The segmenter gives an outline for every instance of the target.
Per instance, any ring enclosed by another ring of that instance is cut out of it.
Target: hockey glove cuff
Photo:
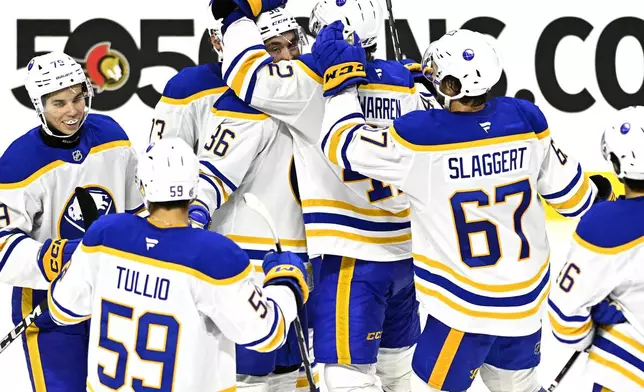
[[[237,7],[237,6],[233,0],[211,0],[210,2],[211,12],[215,20],[217,20],[228,17]]]
[[[591,317],[593,321],[598,324],[605,325],[619,324],[627,321],[623,314],[620,306],[616,302],[612,302],[608,298],[591,308]]]
[[[605,177],[601,175],[597,174],[589,177],[593,182],[598,190],[598,193],[595,199],[594,203],[605,201],[613,201],[617,199],[612,189],[612,185],[610,181]]]
[[[420,83],[427,79],[425,77],[423,74],[422,65],[414,60],[410,59],[404,59],[399,62],[410,71],[415,82]]]
[[[208,210],[202,203],[198,202],[193,202],[189,207],[189,220],[192,228],[196,228],[205,229],[209,229],[212,219],[210,214]]]
[[[270,252],[265,257],[262,267],[265,274],[264,286],[277,285],[283,285],[289,287],[293,292],[299,309],[308,301],[309,289],[307,282],[307,273],[304,264],[300,258],[293,253],[289,252],[278,253]]]
[[[39,252],[37,261],[39,269],[47,281],[50,282],[57,277],[63,267],[71,257],[73,253],[80,243],[80,239],[73,240],[61,239],[53,240],[48,238],[43,244]]]
[[[344,89],[350,86],[369,83],[365,72],[366,54],[361,45],[360,40],[356,33],[352,33],[350,41],[345,40],[343,32],[344,26],[341,21],[335,21],[320,31],[312,48],[312,54],[319,72],[324,75],[323,88],[325,97],[332,96],[337,94]]]

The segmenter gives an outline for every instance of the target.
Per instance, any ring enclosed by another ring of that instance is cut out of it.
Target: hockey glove
[[[594,183],[598,190],[598,193],[595,199],[594,203],[605,201],[613,201],[617,199],[612,189],[611,181],[605,177],[601,175],[597,174],[589,177],[592,182]]]
[[[335,21],[320,31],[312,48],[312,54],[318,70],[324,75],[323,88],[324,92],[323,95],[328,97],[337,94],[342,90],[350,86],[368,83],[365,70],[366,54],[360,43],[360,40],[356,33],[353,33],[351,43],[346,41],[343,34],[344,26],[341,21]]]
[[[408,58],[400,60],[401,64],[410,71],[415,82],[420,83],[424,79],[426,79],[423,74],[422,65],[414,60]]]
[[[606,298],[601,302],[591,308],[591,317],[593,321],[598,324],[605,325],[619,324],[627,321],[623,314],[620,307],[618,303],[613,302]]]
[[[53,240],[48,238],[43,244],[39,252],[37,261],[39,269],[47,281],[50,282],[59,274],[65,264],[71,257],[73,253],[80,243],[81,239],[72,240],[62,239]]]
[[[207,208],[205,208],[202,204],[198,203],[192,203],[189,207],[189,219],[190,223],[193,228],[209,229],[212,219],[210,214]]]
[[[309,290],[307,282],[307,273],[303,262],[298,256],[291,252],[283,252],[281,253],[269,252],[264,258],[262,267],[265,274],[264,287],[272,285],[283,285],[289,287],[294,293],[297,305],[299,310],[307,301],[309,294]]]

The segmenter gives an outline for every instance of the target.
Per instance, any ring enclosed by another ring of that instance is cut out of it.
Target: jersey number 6
[[[468,220],[463,206],[466,204],[475,203],[479,209],[493,208],[498,205],[506,202],[508,197],[520,194],[521,198],[513,216],[514,229],[521,242],[518,260],[523,260],[530,257],[530,249],[528,241],[523,231],[522,218],[530,204],[532,193],[531,185],[528,179],[508,184],[495,187],[494,204],[490,205],[490,196],[482,189],[454,193],[450,199],[460,252],[462,261],[471,268],[486,267],[494,265],[498,262],[502,255],[498,229],[496,224],[487,219],[475,220]],[[487,254],[473,254],[470,235],[481,233],[485,235],[488,248]],[[485,212],[481,211],[480,215],[486,216]]]
[[[131,386],[134,391],[167,390],[172,390],[177,348],[179,341],[180,324],[173,316],[150,312],[146,312],[137,319],[133,320],[133,308],[103,299],[101,306],[99,347],[118,355],[116,364],[112,371],[108,371],[106,366],[100,363],[98,365],[98,378],[102,384],[114,390],[118,390],[128,382],[126,376],[131,379]],[[142,361],[161,364],[160,380],[150,380],[138,378],[128,370],[128,363],[129,355],[133,350]],[[153,328],[161,331],[165,334],[163,347],[150,347],[150,339]],[[125,336],[116,336],[119,332],[124,335],[135,331],[135,347],[126,347],[123,341],[132,341]],[[110,332],[110,318],[120,325],[118,329],[113,327]],[[130,328],[128,321],[133,321],[137,324],[134,329]]]

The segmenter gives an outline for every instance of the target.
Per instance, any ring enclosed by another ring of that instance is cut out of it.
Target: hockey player
[[[100,215],[123,211],[136,212],[143,209],[142,199],[134,183],[134,171],[136,156],[124,131],[113,119],[107,116],[89,113],[93,92],[81,66],[69,56],[59,51],[32,58],[27,67],[26,87],[41,124],[14,141],[0,159],[0,225],[0,281],[13,285],[12,318],[16,324],[45,298],[48,282],[56,276],[77,245],[84,233],[82,216],[74,192],[75,187],[82,186],[88,190],[95,202]],[[88,323],[83,323],[76,326],[63,328],[55,326],[47,316],[42,316],[22,337],[31,382],[34,391],[85,391]],[[60,360],[61,349],[65,351],[65,361]]]
[[[250,105],[286,123],[293,135],[296,146],[295,162],[301,194],[309,256],[323,254],[322,270],[316,280],[314,328],[318,331],[314,338],[315,359],[325,364],[325,380],[329,389],[354,388],[377,390],[375,372],[380,375],[386,390],[407,390],[412,348],[419,333],[417,306],[414,296],[408,204],[393,187],[352,172],[329,167],[317,146],[323,107],[323,79],[311,62],[311,55],[304,55],[294,60],[268,64],[269,58],[265,50],[257,45],[261,40],[249,18],[241,18],[233,23],[230,16],[225,23],[225,77],[232,89]],[[411,74],[401,64],[375,60],[362,73],[364,80],[373,82],[360,92],[371,122],[385,125],[404,112],[426,108],[416,92]],[[351,26],[358,31],[364,45],[373,49],[382,22],[382,12],[377,2],[350,0],[341,8],[333,2],[320,2],[311,15],[311,27],[314,32],[328,22],[340,18],[352,20]],[[276,23],[273,34],[285,44],[293,42],[297,35]],[[269,11],[276,21],[284,19],[282,8]],[[261,24],[259,28],[263,36],[266,30]]]
[[[261,265],[265,254],[275,245],[269,230],[263,223],[257,223],[258,214],[246,205],[243,198],[245,193],[250,192],[262,200],[272,216],[280,217],[276,222],[283,249],[294,252],[304,261],[308,260],[301,207],[297,195],[297,184],[293,164],[293,142],[289,133],[274,119],[249,107],[228,90],[216,103],[212,111],[210,121],[202,132],[203,143],[199,156],[201,170],[197,200],[190,206],[190,214],[193,226],[206,227],[235,241],[247,254],[253,265],[255,279],[261,282],[264,278]],[[255,391],[292,392],[299,384],[307,392],[308,383],[304,377],[298,384],[298,372],[302,361],[299,351],[295,331],[291,328],[287,343],[277,351],[269,353],[259,353],[237,345],[238,390]],[[302,310],[300,317],[306,330],[306,312]],[[209,222],[212,213],[215,220]]]
[[[197,192],[199,164],[190,146],[179,138],[169,138],[152,143],[142,155],[137,170],[137,181],[150,212],[148,219],[126,214],[118,214],[103,218],[94,223],[59,277],[52,282],[48,301],[54,321],[61,325],[70,325],[91,318],[87,391],[119,390],[124,387],[129,390],[196,391],[235,391],[235,343],[260,352],[273,351],[284,343],[289,325],[307,299],[306,271],[301,260],[290,252],[267,254],[263,264],[265,273],[264,288],[260,289],[250,279],[252,267],[245,253],[229,239],[216,233],[188,227],[188,207]]]
[[[282,239],[282,248],[295,252],[304,260],[308,260],[302,215],[293,163],[293,141],[287,129],[278,121],[250,107],[229,90],[215,103],[209,122],[202,131],[202,144],[199,156],[201,169],[198,199],[190,208],[190,214],[193,225],[207,227],[232,239],[247,252],[250,259],[255,265],[255,279],[263,279],[261,264],[264,254],[274,245],[266,226],[255,224],[258,214],[246,206],[242,196],[248,191],[262,199],[272,215],[279,216],[277,229]],[[286,344],[275,353],[261,354],[239,347],[237,351],[238,389],[248,391],[278,391],[309,390],[308,381],[303,371],[298,375],[302,360],[297,343],[295,331],[291,330]],[[259,26],[265,26],[262,36],[275,61],[289,60],[300,55],[300,45],[290,46],[275,38],[271,26],[274,20],[267,14],[262,14],[258,21]],[[305,331],[308,323],[305,309],[299,316]],[[287,17],[281,22],[296,26],[295,18]],[[314,363],[313,372],[314,379],[318,378]],[[210,225],[210,214],[214,214],[214,222]]]
[[[644,106],[622,109],[604,132],[602,139],[602,151],[606,160],[611,163],[617,176],[624,185],[626,193],[624,197],[612,203],[603,203],[592,208],[581,220],[576,229],[567,261],[550,293],[549,302],[549,317],[555,337],[561,342],[580,351],[589,348],[590,355],[581,379],[594,383],[592,391],[634,391],[644,389],[644,314],[641,307],[644,302],[644,278],[641,262],[644,233],[643,217],[644,189],[644,133]]]
[[[412,391],[464,391],[479,372],[490,391],[534,392],[540,389],[535,369],[539,361],[541,313],[549,289],[548,246],[543,207],[538,195],[565,216],[580,216],[597,200],[598,188],[584,174],[578,162],[555,147],[545,117],[535,105],[518,99],[503,97],[488,100],[487,93],[499,79],[502,71],[497,53],[483,35],[466,30],[456,30],[448,33],[429,47],[424,56],[422,68],[431,67],[430,78],[436,85],[445,110],[417,111],[396,119],[392,127],[374,128],[365,124],[355,89],[350,88],[328,99],[320,144],[330,162],[379,180],[405,192],[410,198],[417,296],[430,314],[414,353]],[[342,23],[333,23],[319,34],[312,51],[319,70],[333,79],[333,59],[343,57],[346,62],[361,60],[361,48],[345,43]]]
[[[199,149],[199,134],[205,123],[210,116],[210,111],[216,101],[228,88],[222,79],[221,64],[222,55],[221,30],[221,21],[215,21],[215,27],[210,30],[210,40],[213,50],[217,52],[219,62],[206,64],[183,68],[167,82],[160,100],[156,105],[149,138],[150,142],[166,137],[179,137],[193,147],[195,154]]]

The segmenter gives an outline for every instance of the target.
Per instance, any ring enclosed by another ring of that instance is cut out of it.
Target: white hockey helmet
[[[384,17],[382,8],[378,0],[320,0],[314,7],[311,13],[309,21],[309,30],[316,36],[322,28],[335,21],[341,20],[345,27],[344,34],[345,38],[351,36],[353,32],[357,33],[363,48],[367,48],[376,44],[377,38],[384,22]]]
[[[86,76],[81,65],[75,60],[68,55],[62,52],[52,52],[47,54],[35,57],[27,64],[27,76],[25,85],[31,101],[42,124],[44,131],[51,136],[64,138],[72,135],[59,136],[53,133],[49,128],[44,114],[45,110],[45,104],[44,99],[47,95],[55,92],[81,83],[86,94],[87,103],[85,107],[85,112],[78,127],[79,130],[88,115],[90,109],[93,96],[93,90],[90,82]]]
[[[475,97],[487,93],[499,80],[503,71],[500,57],[489,38],[480,33],[464,29],[450,31],[428,47],[423,57],[422,66],[425,77],[434,83],[437,87],[437,92],[445,98],[445,108],[449,109],[450,101],[459,99],[465,96]],[[459,94],[451,97],[444,94],[438,87],[446,76],[451,76],[457,79],[461,84],[461,90]]]
[[[625,178],[635,180],[644,180],[644,106],[634,106],[620,110],[610,124],[604,131],[601,141],[602,154],[606,160],[612,164],[617,177],[621,179]]]
[[[280,7],[261,13],[257,19],[256,24],[260,32],[261,38],[264,42],[271,38],[278,36],[293,30],[297,37],[301,52],[304,45],[308,45],[308,40],[306,35],[293,16],[282,7]]]
[[[135,180],[143,196],[146,203],[191,200],[195,199],[197,195],[197,187],[199,175],[199,162],[192,148],[183,140],[179,138],[164,138],[150,144],[139,157]]]

